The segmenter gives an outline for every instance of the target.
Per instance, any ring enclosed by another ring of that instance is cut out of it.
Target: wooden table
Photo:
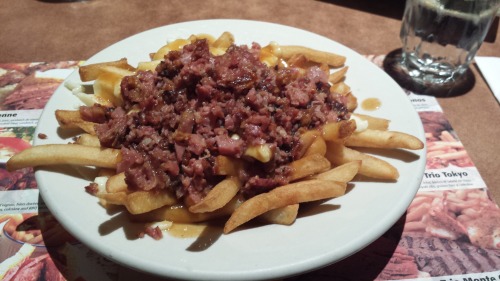
[[[0,4],[0,62],[18,62],[84,60],[111,44],[134,34],[156,27],[179,22],[204,19],[231,18],[257,20],[278,23],[304,29],[325,36],[341,43],[363,54],[387,54],[400,47],[399,33],[404,5],[404,1],[393,1],[381,0],[377,1],[361,0],[357,1],[265,0],[232,1],[218,0],[173,0],[169,1],[119,0],[94,0],[75,2],[65,1],[3,0]],[[478,169],[496,201],[500,203],[500,167],[497,157],[500,152],[500,109],[490,90],[475,66],[471,67],[476,79],[474,87],[464,95],[448,98],[439,98],[439,102]],[[500,30],[491,32],[489,42],[483,44],[478,54],[482,56],[500,56]]]

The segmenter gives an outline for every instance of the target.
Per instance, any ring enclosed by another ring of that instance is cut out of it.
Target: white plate
[[[240,230],[220,237],[204,250],[190,250],[195,238],[180,239],[167,235],[159,242],[148,237],[143,239],[130,239],[136,233],[124,231],[119,225],[128,223],[120,216],[109,214],[97,204],[98,200],[84,191],[87,181],[73,175],[44,170],[37,171],[36,176],[43,199],[51,211],[65,228],[90,248],[119,263],[143,271],[169,277],[202,280],[215,279],[219,280],[268,279],[298,274],[324,266],[344,258],[366,246],[384,233],[400,218],[413,198],[421,182],[425,163],[425,150],[414,152],[413,162],[398,154],[396,159],[386,159],[398,168],[401,176],[397,183],[357,182],[351,192],[342,197],[323,203],[315,214],[300,217],[292,226],[270,225]],[[126,56],[132,65],[148,59],[148,54],[155,51],[169,40],[187,37],[192,34],[207,33],[217,37],[224,31],[232,31],[238,44],[260,43],[263,47],[273,40],[284,45],[301,45],[346,55],[349,68],[346,82],[361,102],[364,98],[376,97],[381,100],[382,108],[370,114],[392,120],[390,128],[412,134],[424,140],[423,128],[420,120],[404,92],[386,73],[349,48],[324,37],[306,31],[285,26],[261,22],[237,20],[208,20],[182,23],[157,28],[133,36],[108,47],[91,58],[86,62],[91,63],[116,60]],[[35,144],[56,143],[67,143],[68,139],[58,135],[57,124],[54,115],[55,109],[73,109],[80,103],[63,85],[55,93],[48,103],[42,115],[35,136],[40,132],[48,136],[46,140],[37,139]],[[79,81],[78,73],[73,73],[67,80]],[[117,227],[112,231],[106,231],[110,227]],[[332,210],[336,204],[341,208]]]

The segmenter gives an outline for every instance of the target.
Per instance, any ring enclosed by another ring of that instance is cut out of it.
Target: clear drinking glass
[[[400,35],[403,44],[402,53],[402,66],[407,75],[420,84],[429,85],[443,85],[454,83],[460,76],[464,74],[482,43],[500,6],[500,0],[407,0]]]

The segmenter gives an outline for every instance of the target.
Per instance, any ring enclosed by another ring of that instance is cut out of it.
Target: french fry
[[[305,74],[307,70],[308,69],[314,66],[318,67],[323,71],[326,73],[330,71],[330,68],[328,64],[324,63],[320,63],[309,60],[305,55],[301,54],[296,54],[286,60],[289,67],[293,67],[299,70],[301,74]]]
[[[326,144],[325,140],[321,137],[317,137],[311,144],[308,148],[304,154],[304,156],[307,156],[315,154],[324,155],[325,155],[326,151]]]
[[[306,68],[308,68],[312,64],[315,62],[312,62],[306,58],[303,54],[295,54],[286,60],[289,66],[298,68],[301,72],[302,73],[304,73]]]
[[[137,70],[146,71],[155,71],[156,67],[160,64],[161,60],[152,60],[154,61],[150,61],[140,62],[138,63]]]
[[[273,67],[278,65],[281,63],[281,59],[279,58],[277,54],[277,50],[279,50],[278,44],[276,43],[271,43],[266,46],[262,48],[261,47],[259,58],[260,61],[265,64],[269,67]]]
[[[358,106],[357,99],[353,94],[354,93],[350,92],[345,95],[346,101],[346,106],[349,112],[353,112],[357,107]]]
[[[190,40],[182,39],[177,39],[163,46],[152,56],[152,60],[163,60],[166,54],[171,51],[178,50],[179,50],[184,46],[190,43]]]
[[[84,122],[78,110],[56,110],[55,113],[56,120],[58,121],[59,125],[63,128],[76,128],[72,125],[80,122]]]
[[[122,58],[122,59],[115,61],[99,63],[91,64],[79,67],[79,71],[80,79],[84,82],[96,80],[98,76],[102,74],[104,68],[110,66],[122,69],[131,71],[135,69],[128,64],[127,58]]]
[[[94,135],[96,134],[95,127],[96,124],[91,122],[86,121],[79,123],[74,124],[83,131],[89,134]]]
[[[94,130],[95,123],[83,120],[78,110],[56,110],[55,115],[58,122],[61,128],[74,129],[79,128],[86,132],[90,134],[95,135],[95,128]]]
[[[124,192],[128,189],[127,185],[125,181],[125,173],[122,172],[112,176],[108,178],[108,179],[106,183],[106,191],[109,193]]]
[[[346,60],[344,56],[332,53],[326,52],[321,51],[300,46],[279,46],[279,56],[286,60],[297,54],[301,54],[305,56],[308,60],[313,61],[319,63],[325,63],[333,67],[339,67],[343,66]]]
[[[28,167],[32,167],[54,165],[66,164],[84,166],[93,166],[107,168],[115,168],[121,159],[120,150],[107,148],[94,147],[76,144],[50,144],[44,145],[34,146],[20,152],[9,159],[7,163],[7,169],[10,171]]]
[[[330,88],[330,92],[337,93],[342,95],[345,96],[351,92],[351,90],[349,86],[343,82],[339,82],[335,84],[333,84]]]
[[[267,211],[267,212],[259,216],[260,219],[267,223],[286,225],[290,225],[295,221],[298,214],[299,204],[293,204],[287,206]]]
[[[173,205],[177,203],[177,199],[170,192],[164,191],[158,191],[160,192],[152,191],[136,191],[128,194],[125,205],[128,211],[132,214],[138,214],[145,213],[158,208],[169,205]]]
[[[330,163],[327,158],[319,154],[312,154],[292,162],[288,165],[292,168],[291,169],[290,181],[292,181],[306,177],[330,169]]]
[[[182,205],[164,206],[146,213],[138,214],[134,215],[130,214],[129,216],[132,222],[151,222],[158,221],[167,220],[179,223],[194,223],[207,221],[223,217],[229,216],[241,203],[242,199],[236,196],[227,204],[222,208],[219,209],[212,212],[198,213],[194,213],[190,212],[186,206]]]
[[[356,129],[356,122],[353,120],[344,120],[339,122],[333,123],[334,122],[326,123],[322,128],[322,135],[325,141],[336,141],[343,140],[351,135]]]
[[[344,79],[346,74],[348,70],[348,66],[346,66],[330,74],[328,80],[331,84],[335,84],[340,82]]]
[[[118,106],[122,104],[121,89],[120,85],[123,77],[133,75],[134,72],[119,68],[111,66],[106,66],[102,68],[102,72],[95,80],[93,85],[94,95],[98,103],[105,105],[114,106]]]
[[[163,46],[155,53],[151,55],[152,60],[162,60],[167,53],[171,51],[177,51],[182,49],[186,45],[200,39],[206,39],[210,46],[214,45],[216,41],[212,35],[206,34],[198,34],[189,36],[189,38],[185,39],[180,38],[170,42]],[[221,41],[217,44],[225,44],[224,40],[229,40],[233,36],[231,33],[227,34],[222,33],[221,37]]]
[[[109,66],[104,66],[101,68],[101,72],[98,77],[98,78],[102,75],[109,74],[113,74],[117,76],[122,77],[131,75],[135,74],[135,69],[133,68],[129,68],[129,69],[108,65]]]
[[[353,115],[362,120],[364,120],[368,122],[368,129],[379,130],[388,130],[389,126],[390,120],[382,118],[379,118],[367,115],[357,113],[353,113]]]
[[[209,46],[213,45],[216,40],[215,37],[209,34],[203,33],[198,34],[189,36],[188,41],[190,41],[192,43],[196,41],[197,40],[207,40]]]
[[[215,41],[212,45],[212,47],[220,49],[225,50],[234,43],[234,37],[232,33],[228,32],[223,32]]]
[[[398,148],[409,149],[413,150],[422,149],[424,146],[423,142],[417,138],[411,135],[400,132],[378,130],[366,129],[365,131],[359,132],[354,133],[345,140],[345,145],[351,147],[361,147],[384,148]]]
[[[239,171],[242,169],[243,165],[242,161],[239,159],[237,159],[221,155],[219,155],[215,157],[214,174],[219,175],[238,176]]]
[[[244,202],[234,211],[224,227],[224,233],[229,233],[237,227],[262,214],[268,211],[294,204],[331,198],[340,196],[345,194],[346,184],[337,182],[318,180],[310,180],[290,184],[276,188],[266,193],[263,193],[253,197]]]
[[[260,162],[265,163],[269,162],[272,159],[273,155],[271,148],[266,144],[262,144],[260,145],[255,145],[247,147],[244,154],[253,158],[260,161]]]
[[[346,183],[351,181],[356,175],[361,167],[362,161],[353,161],[341,165],[322,173],[316,174],[307,178],[310,179],[328,180],[331,181],[344,182]]]
[[[321,137],[322,132],[318,130],[308,130],[300,135],[299,151],[298,153],[299,157],[303,157],[308,150],[309,148],[315,140],[317,138]]]
[[[86,134],[80,134],[76,139],[75,143],[78,144],[83,145],[96,147],[100,147],[100,142],[97,136],[96,135]]]
[[[329,73],[330,69],[330,66],[328,64],[324,63],[319,63],[318,67],[324,72],[327,73]]]
[[[121,192],[107,193],[100,193],[96,194],[97,197],[101,199],[105,200],[106,203],[114,205],[125,205],[127,202],[127,196],[128,196],[127,192],[119,191]]]
[[[388,180],[396,180],[399,176],[399,172],[394,166],[383,160],[346,147],[342,144],[334,142],[327,142],[327,151],[326,156],[333,165],[341,165],[349,162],[362,160],[362,162],[359,174],[369,177]]]
[[[218,183],[202,200],[202,201],[188,208],[191,213],[198,213],[211,212],[221,208],[227,204],[238,192],[241,187],[241,181],[236,177],[230,176]]]

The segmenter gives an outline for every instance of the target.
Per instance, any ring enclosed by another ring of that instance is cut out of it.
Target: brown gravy
[[[175,237],[182,238],[195,238],[200,236],[207,226],[206,224],[199,224],[179,223],[173,223],[171,227],[168,228],[167,232],[171,235]]]
[[[381,105],[381,101],[377,98],[368,98],[362,101],[361,106],[364,110],[373,111],[379,109]]]

